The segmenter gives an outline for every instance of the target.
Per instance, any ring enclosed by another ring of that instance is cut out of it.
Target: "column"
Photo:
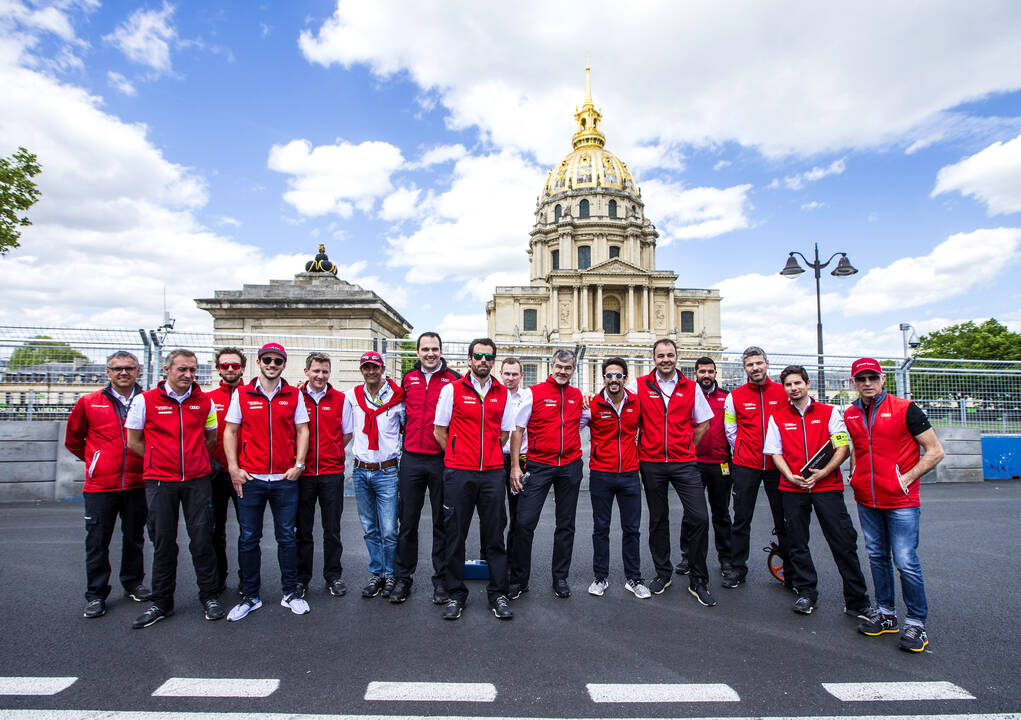
[[[668,306],[667,308],[668,332],[671,332],[676,329],[676,307],[674,293],[673,289],[671,288],[668,293]]]
[[[579,288],[574,286],[573,291],[572,316],[572,334],[580,329],[579,320]]]
[[[650,290],[648,286],[643,286],[643,296],[642,315],[640,320],[640,324],[643,330],[651,331],[651,325],[648,324],[649,315],[649,310]]]
[[[584,286],[579,288],[581,303],[581,331],[585,332],[589,330],[589,299],[588,288]]]
[[[626,314],[627,328],[628,332],[634,330],[634,289],[633,285],[628,285],[627,307]]]
[[[647,309],[647,319],[649,331],[655,333],[654,296],[654,289],[650,286],[647,291],[648,298]]]
[[[603,322],[602,310],[603,302],[603,285],[598,283],[597,288],[594,327],[596,331],[604,331]]]

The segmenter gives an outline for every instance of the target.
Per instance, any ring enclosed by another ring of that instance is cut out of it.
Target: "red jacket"
[[[663,401],[663,395],[655,377],[655,372],[638,378],[636,388],[641,410],[641,431],[639,439],[639,460],[645,462],[694,462],[696,458],[693,446],[693,433],[692,414],[695,402],[695,392],[703,392],[696,383],[677,371],[678,382],[666,406]]]
[[[602,392],[593,397],[590,405],[591,419],[589,423],[591,445],[589,466],[590,470],[614,473],[632,472],[639,468],[637,437],[641,412],[637,396],[625,389],[625,397],[619,415],[611,402],[605,399]]]
[[[74,455],[85,462],[84,492],[99,492],[135,489],[144,487],[142,472],[142,458],[128,449],[124,424],[127,408],[116,398],[109,385],[102,390],[85,395],[78,400],[68,418],[64,446]],[[141,388],[136,386],[136,392],[141,393]]]
[[[724,422],[724,409],[728,392],[717,385],[712,392],[704,394],[714,414],[707,431],[702,440],[696,448],[696,457],[699,462],[716,464],[727,462],[729,457],[729,446],[726,436]]]
[[[345,395],[328,384],[325,394],[318,403],[307,393],[307,384],[302,384],[301,391],[309,416],[309,447],[305,462],[306,468],[302,475],[310,476],[341,473],[345,470],[345,455],[342,423],[345,400]]]
[[[447,442],[444,455],[444,463],[446,468],[479,471],[504,468],[501,438],[502,419],[509,396],[508,389],[494,378],[484,398],[479,396],[469,377],[458,379],[452,386],[453,398],[451,419],[448,427]]]
[[[789,404],[786,393],[782,385],[767,378],[762,386],[749,382],[735,389],[730,395],[734,410],[734,417],[725,418],[728,422],[737,423],[737,434],[733,451],[733,464],[745,467],[766,470],[776,469],[771,458],[763,454],[765,434],[770,416],[777,410]]]
[[[868,418],[861,400],[856,401],[844,412],[844,420],[853,444],[854,467],[850,481],[857,502],[868,507],[888,509],[892,508],[915,507],[920,506],[919,481],[910,485],[908,494],[904,492],[897,477],[898,467],[902,474],[915,466],[921,457],[918,442],[909,432],[906,422],[906,412],[912,402],[883,392],[871,405]]]
[[[447,367],[445,360],[441,359],[440,368],[433,374],[428,383],[419,363],[403,376],[401,386],[404,391],[405,417],[404,449],[411,452],[437,455],[443,452],[433,434],[435,412],[440,393],[446,385],[459,379],[461,375]]]
[[[212,407],[210,399],[197,384],[193,384],[190,396],[182,402],[170,398],[165,391],[165,381],[160,381],[156,387],[142,394],[145,407],[143,475],[145,480],[168,481],[186,481],[208,476],[211,472],[210,458],[205,442],[205,426]]]
[[[230,386],[221,380],[218,386],[206,393],[210,398],[216,410],[218,424],[217,429],[217,441],[210,454],[225,470],[228,465],[223,447],[223,435],[226,424],[225,418],[234,388]],[[239,382],[239,386],[244,384]]]
[[[578,388],[568,385],[560,385],[550,376],[546,381],[529,387],[533,399],[527,427],[528,441],[528,462],[560,466],[569,464],[581,458],[580,422],[582,411],[582,393]]]
[[[804,417],[789,401],[771,416],[779,431],[783,450],[782,455],[794,475],[798,474],[811,457],[830,440],[829,425],[832,414],[836,409],[831,405],[813,401],[807,408]],[[817,480],[811,491],[793,485],[781,474],[779,486],[783,491],[805,493],[810,492],[843,491],[843,480],[839,467],[833,473]]]
[[[258,377],[238,388],[242,421],[239,434],[240,448],[239,453],[239,466],[251,474],[282,474],[294,466],[296,455],[296,431],[294,416],[297,403],[302,401],[299,391],[282,379],[280,389],[269,402],[258,386]]]

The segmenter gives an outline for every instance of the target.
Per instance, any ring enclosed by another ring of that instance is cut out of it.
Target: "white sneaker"
[[[595,596],[602,596],[608,587],[608,582],[604,579],[596,578],[591,584],[588,589],[588,594]]]
[[[310,607],[308,603],[305,599],[299,597],[294,593],[283,596],[280,605],[288,608],[295,614],[300,615],[310,612]]]
[[[261,608],[262,604],[260,598],[245,598],[232,608],[227,617],[228,622],[238,621],[246,617],[249,613]]]
[[[650,598],[652,594],[650,590],[641,582],[630,579],[626,581],[624,585],[626,589],[634,594],[638,599],[646,599]]]

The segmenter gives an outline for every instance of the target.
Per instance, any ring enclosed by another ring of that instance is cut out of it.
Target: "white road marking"
[[[370,682],[364,696],[364,700],[403,701],[481,702],[492,702],[496,699],[497,693],[495,686],[490,683],[415,682]]]
[[[79,678],[75,677],[0,677],[0,695],[54,695],[71,686]]]
[[[266,697],[278,689],[280,681],[276,679],[201,678],[200,678],[171,677],[151,694],[158,697]]]
[[[847,702],[942,700],[972,700],[976,698],[961,687],[949,682],[873,682],[869,683],[821,683],[824,689],[838,699]]]
[[[261,713],[177,712],[115,711],[93,710],[8,710],[0,709],[0,720],[420,720],[422,715],[407,716],[393,715],[322,715],[287,713]],[[999,713],[995,714],[931,714],[897,715],[838,716],[728,717],[727,720],[1019,720],[1021,713]],[[561,720],[557,718],[525,718],[514,716],[474,717],[470,720]],[[718,720],[715,718],[646,718],[630,718],[629,720]],[[464,715],[425,716],[429,720],[464,720]],[[577,718],[571,720],[608,720],[605,718]]]
[[[588,683],[586,687],[592,700],[597,703],[638,703],[661,702],[738,702],[741,698],[729,685],[723,684],[600,684]]]

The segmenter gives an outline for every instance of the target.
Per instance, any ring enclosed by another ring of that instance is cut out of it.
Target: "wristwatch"
[[[303,472],[306,468],[306,464],[302,463],[298,464],[295,464],[295,468]]]

